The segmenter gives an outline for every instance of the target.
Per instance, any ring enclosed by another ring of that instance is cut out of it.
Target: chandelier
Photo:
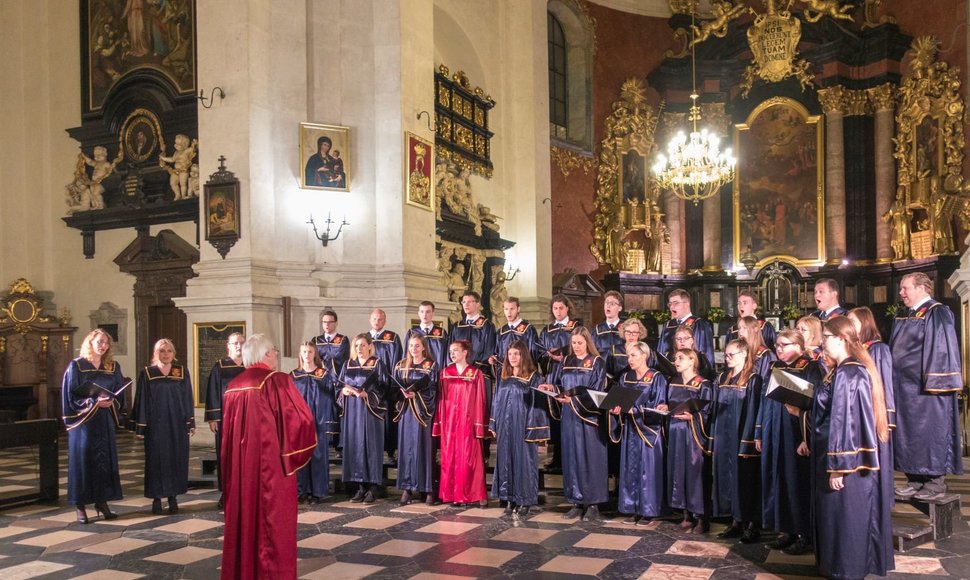
[[[691,14],[691,61],[692,83],[691,105],[688,119],[692,124],[692,130],[688,136],[681,130],[669,141],[666,155],[661,153],[657,157],[653,169],[660,186],[673,192],[677,197],[692,202],[696,205],[702,200],[715,196],[723,184],[733,180],[736,161],[730,148],[719,151],[719,137],[706,129],[698,131],[697,124],[701,117],[700,110],[697,104],[695,49],[693,41],[694,29],[694,12],[692,7]]]

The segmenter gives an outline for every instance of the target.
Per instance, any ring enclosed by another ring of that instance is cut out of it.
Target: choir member
[[[608,501],[607,445],[605,431],[599,428],[600,411],[587,391],[604,391],[606,386],[605,363],[596,350],[589,331],[581,326],[573,330],[570,340],[570,351],[542,388],[549,392],[556,391],[555,402],[550,398],[550,410],[553,416],[561,418],[563,486],[566,501],[574,506],[563,517],[567,519],[582,517],[583,521],[593,522],[599,519],[598,504]]]
[[[381,379],[388,379],[390,372],[403,357],[403,352],[401,340],[398,334],[385,328],[386,322],[386,313],[381,309],[374,309],[371,314],[369,320],[371,328],[369,332],[372,342],[373,355],[382,362],[384,371],[381,375]],[[384,449],[392,460],[395,458],[397,449],[397,429],[386,429],[384,433]],[[387,384],[381,385],[390,399],[385,402],[391,405],[396,399],[396,390],[391,390]]]
[[[740,538],[745,544],[759,540],[761,515],[760,456],[754,445],[756,421],[762,398],[763,378],[757,371],[750,354],[753,350],[744,339],[736,339],[727,343],[724,353],[727,368],[715,381],[716,403],[713,431],[712,481],[713,517],[732,517],[732,524],[717,536],[721,538]],[[754,336],[760,339],[762,335],[759,329],[752,324]]]
[[[86,504],[93,503],[97,511],[107,520],[117,517],[109,508],[107,502],[122,499],[115,435],[115,430],[119,423],[118,415],[122,408],[122,401],[111,394],[119,391],[124,385],[120,365],[114,361],[110,336],[103,329],[95,329],[86,336],[80,348],[80,356],[69,363],[63,378],[62,389],[62,411],[68,437],[68,503],[76,506],[77,521],[85,525],[90,522],[85,509]],[[93,383],[104,389],[103,392],[92,392],[87,383]]]
[[[507,323],[497,330],[495,354],[489,357],[489,363],[493,369],[493,373],[497,381],[503,367],[505,356],[512,343],[523,340],[529,350],[532,361],[539,352],[539,337],[535,327],[527,321],[523,320],[520,314],[520,300],[516,297],[510,296],[503,301],[503,310]]]
[[[297,473],[297,488],[299,503],[318,503],[329,495],[329,450],[331,438],[339,433],[339,425],[336,400],[335,373],[332,369],[324,366],[319,356],[318,343],[314,341],[309,341],[302,344],[299,351],[299,366],[290,373],[291,378],[314,418],[317,444],[308,466]]]
[[[814,288],[814,297],[818,310],[814,311],[811,315],[821,321],[825,321],[831,318],[847,314],[847,310],[840,305],[839,288],[836,280],[829,278],[823,278],[816,281]]]
[[[496,333],[494,325],[481,313],[481,296],[475,291],[466,291],[463,295],[461,301],[464,317],[453,327],[451,335],[452,343],[459,340],[465,340],[470,344],[470,350],[467,358],[468,363],[478,368],[486,379],[490,379],[492,370],[488,358],[495,353]]]
[[[818,317],[810,315],[802,317],[796,322],[795,329],[803,336],[805,348],[805,352],[814,360],[824,363],[822,344],[822,322]]]
[[[764,345],[773,351],[774,347],[774,343],[777,333],[773,325],[769,322],[757,316],[757,312],[759,308],[756,294],[751,290],[743,290],[738,293],[737,306],[738,320],[748,316],[756,318],[761,331]],[[738,333],[738,329],[737,324],[726,333],[725,344],[740,337]]]
[[[960,345],[957,340],[953,315],[950,308],[932,298],[933,283],[924,273],[913,273],[902,277],[899,293],[906,308],[900,308],[894,320],[890,341],[893,363],[893,381],[898,409],[894,434],[895,469],[906,474],[908,484],[896,490],[897,497],[925,500],[937,499],[946,491],[945,474],[963,474],[959,402],[958,395],[962,390]]]
[[[177,495],[186,493],[188,488],[189,439],[195,432],[195,422],[192,384],[187,368],[175,362],[175,349],[171,340],[163,338],[155,342],[151,364],[139,373],[132,418],[135,424],[135,434],[144,439],[145,463],[144,494],[146,498],[153,498],[152,513],[162,514],[161,497],[167,497],[169,514],[178,513]]]
[[[756,450],[761,453],[762,526],[780,533],[778,537],[768,548],[785,550],[789,554],[803,554],[812,551],[811,500],[811,464],[808,458],[797,453],[799,447],[808,437],[804,422],[786,412],[783,404],[771,398],[763,397],[756,424],[755,437]],[[821,383],[821,366],[806,353],[803,335],[794,329],[784,329],[778,334],[775,345],[778,359],[773,366],[817,385]]]
[[[764,344],[761,326],[756,318],[748,316],[738,320],[738,338],[745,341],[748,351],[747,359],[751,361],[755,373],[761,377],[763,383],[767,384],[772,366],[777,359],[775,353]]]
[[[247,339],[243,347],[243,362],[247,369],[229,384],[225,392],[223,420],[223,463],[225,471],[225,520],[221,575],[224,580],[244,578],[297,578],[297,490],[295,473],[309,462],[316,446],[316,438],[313,416],[287,373],[279,372],[279,351],[263,334],[254,334]]]
[[[621,324],[621,333],[624,338],[624,343],[619,345],[613,345],[606,355],[607,372],[609,376],[622,377],[629,369],[627,352],[631,346],[640,342],[645,342],[647,337],[647,331],[642,322],[635,318],[629,318]],[[651,350],[649,354],[648,366],[654,368],[656,354]]]
[[[402,392],[396,405],[394,420],[397,424],[400,449],[398,460],[397,486],[402,492],[400,505],[410,504],[415,493],[423,493],[425,502],[432,506],[435,500],[433,491],[435,459],[432,436],[432,422],[435,412],[438,388],[439,368],[437,363],[430,355],[425,337],[415,332],[407,341],[407,354],[394,370],[392,384]]]
[[[488,422],[484,377],[481,371],[468,360],[471,350],[469,341],[458,339],[448,347],[453,364],[442,370],[439,386],[439,397],[432,434],[440,438],[440,497],[443,502],[451,502],[454,508],[476,503],[481,507],[487,507],[487,494],[485,484],[485,467],[482,447]]]
[[[374,344],[370,333],[361,333],[354,338],[352,346],[353,357],[344,365],[338,380],[340,391],[336,402],[342,408],[341,421],[341,442],[344,450],[342,476],[343,482],[355,482],[360,484],[350,502],[374,503],[376,490],[383,482],[382,467],[383,463],[385,422],[387,414],[386,401],[386,386],[389,380],[387,369],[384,364],[374,353]]]
[[[434,303],[430,301],[421,301],[418,307],[419,324],[408,330],[403,344],[408,345],[412,336],[419,336],[423,338],[427,349],[426,356],[435,362],[438,367],[438,372],[449,364],[448,346],[450,343],[447,331],[442,326],[434,324],[434,317],[436,308]]]
[[[870,574],[885,576],[888,570],[884,560],[887,545],[892,543],[891,528],[873,528],[873,523],[888,520],[891,507],[885,497],[880,498],[878,475],[880,468],[878,447],[889,439],[884,393],[877,369],[859,341],[852,323],[842,316],[825,322],[823,342],[826,354],[835,366],[816,393],[812,413],[814,425],[811,452],[815,458],[816,557],[820,573],[827,578],[861,579]]]
[[[350,342],[347,336],[337,332],[338,317],[336,311],[327,309],[321,315],[321,328],[323,333],[313,339],[322,367],[329,372],[333,372],[334,376],[338,375],[346,361],[350,358]]]
[[[229,382],[245,370],[242,360],[242,348],[246,338],[240,333],[231,333],[227,341],[227,355],[214,364],[210,372],[207,384],[207,392],[205,404],[204,419],[209,425],[210,431],[214,433],[217,464],[217,486],[219,490],[223,490],[221,459],[221,432],[219,428],[222,418],[222,401],[225,390]],[[221,493],[217,506],[221,510],[225,501]]]
[[[704,478],[710,440],[708,425],[711,409],[709,404],[697,411],[686,411],[670,416],[667,456],[667,496],[670,507],[684,510],[684,519],[679,526],[693,534],[706,534],[709,528],[708,500]],[[712,402],[713,394],[710,382],[699,374],[699,354],[692,348],[680,348],[675,351],[673,364],[680,377],[668,385],[668,404],[657,406],[662,410],[673,410],[679,405],[693,399]]]
[[[675,335],[681,327],[685,326],[691,330],[694,340],[694,349],[706,360],[707,368],[713,369],[715,365],[714,352],[713,330],[709,322],[691,313],[691,301],[690,296],[685,290],[675,289],[669,294],[667,303],[671,318],[665,325],[661,334],[658,344],[658,351],[669,359],[680,347],[675,344]],[[703,369],[705,364],[702,360],[701,364]]]
[[[673,342],[675,350],[689,349],[697,352],[694,332],[693,328],[685,325],[678,327],[673,337]],[[699,365],[698,372],[705,380],[712,380],[715,376],[714,365],[702,354],[698,351],[698,359]]]
[[[619,316],[623,309],[622,295],[613,289],[604,293],[604,303],[603,307],[605,320],[597,325],[592,331],[593,340],[597,350],[605,357],[611,352],[613,346],[624,344],[624,339],[620,332],[621,322]]]
[[[618,511],[629,516],[623,523],[633,525],[647,525],[652,518],[662,515],[666,510],[664,499],[665,483],[664,475],[665,461],[662,415],[648,411],[667,403],[668,382],[662,374],[648,366],[651,350],[645,342],[635,342],[626,344],[625,351],[629,364],[628,369],[617,379],[620,386],[641,390],[640,395],[632,408],[621,416],[619,407],[612,409],[609,419],[611,440],[621,444]]]
[[[569,348],[571,333],[580,326],[579,321],[573,318],[574,307],[570,299],[562,294],[556,294],[550,301],[550,314],[553,320],[544,327],[540,335],[540,352],[538,359],[540,370],[546,377],[550,377],[560,370],[562,363]],[[552,458],[543,468],[552,472],[560,472],[562,468],[562,459],[561,455],[562,445],[560,437],[562,432],[558,417],[553,415],[550,426],[552,453]]]
[[[490,497],[506,502],[505,513],[520,519],[528,516],[532,507],[538,504],[538,444],[549,439],[549,422],[545,396],[537,391],[541,378],[532,359],[530,345],[521,339],[510,344],[502,359],[502,368],[498,378],[490,416],[489,429],[496,442],[495,466]]]

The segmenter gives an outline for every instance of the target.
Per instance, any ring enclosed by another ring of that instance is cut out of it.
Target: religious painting
[[[749,247],[757,258],[759,267],[778,258],[802,266],[819,265],[824,262],[824,151],[820,115],[810,115],[805,107],[791,99],[773,96],[755,108],[744,123],[735,125],[734,148],[739,159],[733,190],[734,222],[734,260],[736,267],[741,267],[740,257]]]
[[[631,149],[622,154],[622,167],[618,174],[619,178],[618,189],[622,194],[624,202],[629,202],[636,199],[642,205],[646,189],[646,157],[635,149]]]
[[[432,169],[434,165],[433,153],[434,148],[432,143],[412,133],[406,131],[404,144],[406,160],[404,177],[406,194],[405,198],[407,203],[433,212],[434,194],[434,182],[432,178]]]
[[[150,110],[139,108],[131,112],[123,124],[120,135],[121,145],[125,158],[135,165],[145,162],[152,156],[165,149],[165,145],[158,119]]]
[[[159,74],[171,84],[178,95],[194,94],[196,90],[196,52],[195,0],[81,0],[82,44],[82,110],[86,113],[100,110],[113,87],[124,78],[134,73],[148,71]]]
[[[195,363],[194,374],[196,384],[195,401],[196,406],[204,406],[206,399],[206,394],[209,372],[218,361],[227,356],[227,345],[229,336],[235,333],[246,334],[246,323],[241,321],[233,322],[219,322],[193,323],[193,335],[194,359]]]
[[[240,187],[238,181],[223,183],[207,183],[204,187],[204,206],[205,240],[215,247],[224,260],[231,248],[241,236],[240,215]]]
[[[349,191],[350,171],[350,131],[348,127],[308,123],[300,123],[300,166],[304,168],[301,177],[301,187],[308,189],[317,189],[337,191]]]

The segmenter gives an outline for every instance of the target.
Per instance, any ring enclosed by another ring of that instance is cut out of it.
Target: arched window
[[[584,5],[577,0],[549,0],[547,6],[548,47],[549,53],[549,78],[550,134],[553,145],[566,145],[571,148],[592,152],[592,57],[595,50],[595,22],[589,15]]]

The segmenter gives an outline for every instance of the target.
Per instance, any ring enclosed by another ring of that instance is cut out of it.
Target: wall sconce
[[[349,225],[344,216],[344,218],[340,224],[336,233],[333,237],[330,237],[331,224],[335,223],[331,218],[329,211],[328,213],[328,218],[324,223],[327,225],[326,230],[322,236],[319,233],[311,213],[309,221],[307,223],[312,226],[315,237],[321,242],[323,247],[327,247],[329,241],[333,241],[338,238],[344,226]]]
[[[510,264],[507,272],[505,272],[505,277],[506,281],[512,281],[519,272],[521,271],[520,268],[516,268],[512,269]]]
[[[426,121],[428,129],[433,133],[437,133],[432,123],[432,117],[430,113],[425,110],[421,110],[417,115],[417,119],[420,120],[424,114],[428,117]]]
[[[204,89],[201,89],[197,98],[201,103],[204,108],[208,109],[212,107],[215,96],[218,95],[222,101],[225,97],[225,93],[222,88],[217,86],[213,88],[211,95],[207,99],[204,95]]]

